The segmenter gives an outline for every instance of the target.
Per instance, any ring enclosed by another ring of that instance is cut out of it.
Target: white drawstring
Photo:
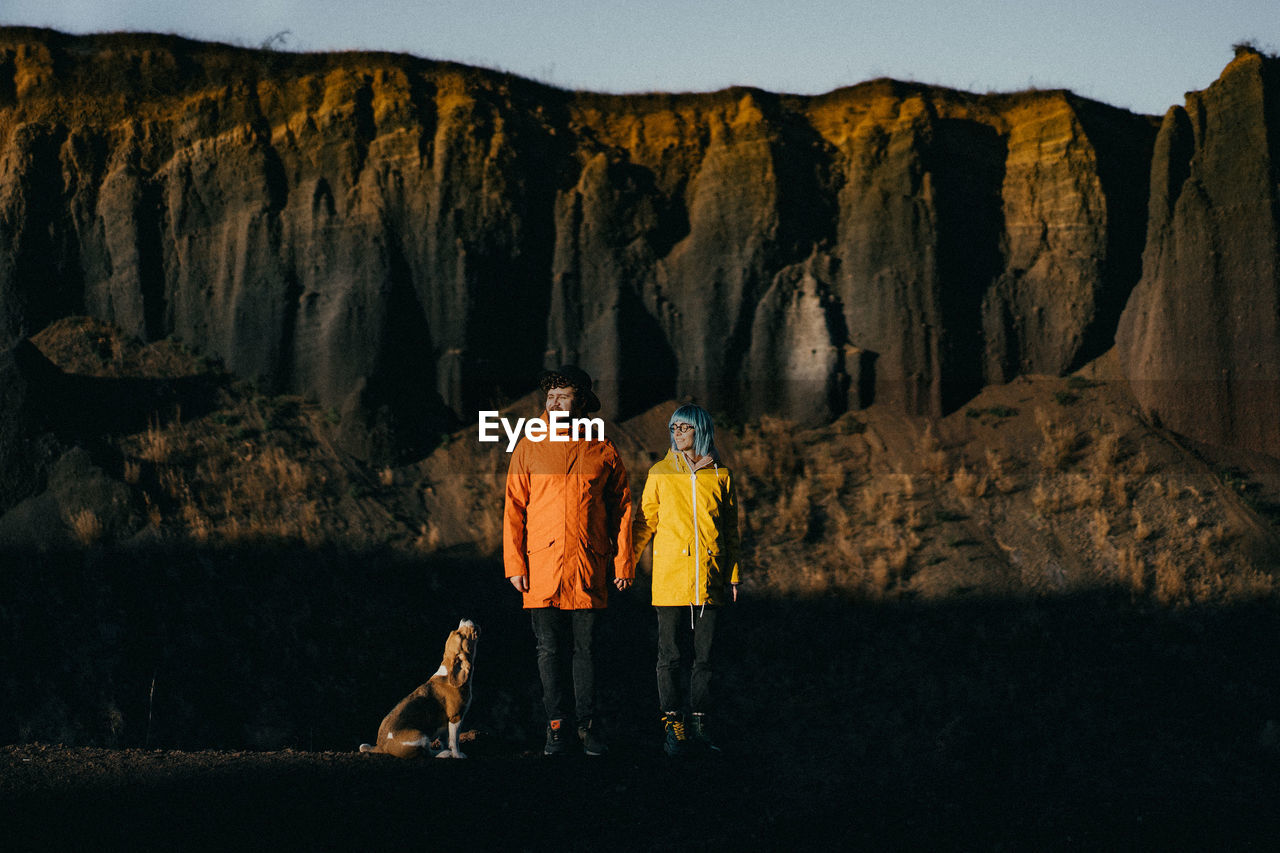
[[[696,629],[695,620],[695,604],[690,601],[690,620],[691,630]],[[705,610],[707,603],[705,598],[697,612],[697,618],[702,618],[705,614]],[[694,550],[695,570],[695,584],[696,582],[696,573],[698,562],[700,555],[697,553],[699,549],[695,546]],[[696,471],[693,467],[692,463],[688,463],[691,476],[696,476]],[[677,457],[678,469],[680,466],[680,460],[684,456],[683,452],[677,452]],[[713,459],[713,466],[718,474],[718,461]],[[696,532],[697,519],[696,514],[692,520]],[[693,487],[696,492],[696,482]]]

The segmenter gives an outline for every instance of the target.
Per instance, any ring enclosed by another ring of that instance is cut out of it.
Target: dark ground
[[[948,771],[935,765],[911,783],[870,763],[835,754],[742,753],[717,762],[674,764],[652,754],[622,749],[603,761],[489,755],[460,762],[413,763],[335,752],[183,752],[25,746],[0,750],[6,849],[367,849],[463,845],[468,849],[800,849],[808,845],[854,849],[1273,849],[1276,829],[1273,770],[1256,765],[1226,788],[1184,772],[1215,761],[1185,755],[1155,760],[1150,765],[1103,780],[1034,772],[998,759]]]
[[[673,763],[659,752],[652,670],[654,634],[643,588],[615,598],[604,640],[609,676],[603,688],[614,751],[604,760],[540,758],[536,679],[529,626],[495,564],[481,560],[407,561],[381,554],[306,551],[301,548],[234,552],[110,552],[10,555],[0,581],[1,742],[0,799],[5,849],[413,848],[455,843],[475,849],[793,849],[807,844],[878,849],[1273,849],[1280,827],[1280,683],[1277,679],[1280,616],[1271,602],[1225,609],[1158,608],[1108,590],[1068,597],[885,604],[834,598],[743,601],[725,622],[720,649],[721,732],[726,754],[721,760]],[[447,631],[464,615],[482,625],[466,761],[405,762],[353,752],[390,706],[434,669]]]

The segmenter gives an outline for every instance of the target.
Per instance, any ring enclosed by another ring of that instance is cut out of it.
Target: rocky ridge
[[[172,336],[272,390],[307,395],[372,427],[427,423],[432,434],[483,406],[523,394],[542,365],[576,360],[599,376],[607,411],[626,416],[662,399],[691,395],[746,416],[766,410],[816,422],[878,399],[929,416],[953,410],[983,386],[1030,371],[1060,373],[1102,353],[1139,270],[1153,120],[1057,91],[981,96],[884,79],[810,98],[738,88],[710,94],[618,96],[566,92],[498,73],[388,54],[285,55],[134,33],[75,37],[13,27],[0,32],[0,337],[10,344],[61,316],[85,312],[146,340]]]
[[[1170,107],[1161,125],[1153,159],[1150,216],[1142,277],[1122,317],[1116,339],[1130,382],[1142,406],[1172,429],[1212,444],[1280,455],[1280,257],[1280,61],[1247,51],[1236,58],[1206,91],[1188,93],[1185,105]]]

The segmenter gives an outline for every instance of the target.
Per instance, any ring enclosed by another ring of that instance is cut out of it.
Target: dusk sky
[[[170,32],[193,38],[255,46],[286,30],[285,50],[383,49],[505,70],[567,88],[615,92],[711,90],[744,84],[778,92],[815,94],[878,77],[890,77],[980,92],[1066,87],[1081,95],[1140,112],[1161,114],[1190,90],[1207,88],[1232,56],[1231,44],[1248,39],[1270,52],[1280,43],[1280,9],[1275,0],[1081,0],[950,0],[796,0],[786,3],[757,0],[553,0],[129,0],[0,0],[0,23],[50,27],[73,33],[122,30]]]

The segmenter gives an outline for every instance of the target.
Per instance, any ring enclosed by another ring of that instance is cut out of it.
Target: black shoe
[[[692,716],[691,739],[699,751],[707,755],[720,755],[723,751],[711,740],[705,714],[694,712]]]
[[[569,747],[562,719],[554,719],[549,721],[547,728],[544,755],[553,756],[566,754]]]
[[[673,758],[684,757],[688,755],[690,750],[690,742],[687,735],[685,725],[680,714],[676,712],[668,712],[662,717],[665,731],[665,737],[663,745],[663,749],[666,755]]]
[[[588,720],[578,726],[577,733],[586,755],[591,756],[602,756],[609,750],[601,735],[599,728],[595,725],[593,720]]]

